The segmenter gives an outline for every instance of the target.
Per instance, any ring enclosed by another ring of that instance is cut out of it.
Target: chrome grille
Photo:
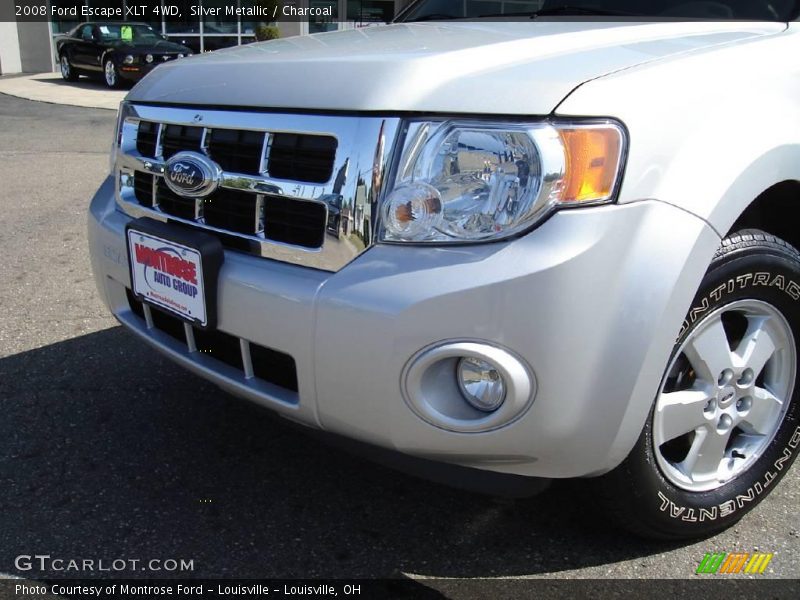
[[[216,234],[226,248],[259,256],[330,271],[337,271],[372,245],[377,218],[377,204],[382,177],[389,160],[387,148],[392,148],[400,127],[400,119],[336,116],[275,114],[228,110],[211,110],[123,104],[121,143],[116,162],[119,206],[127,214],[183,223]],[[165,162],[180,151],[200,152],[218,164],[222,171],[219,188],[207,197],[197,199],[179,196],[167,187],[164,180]]]

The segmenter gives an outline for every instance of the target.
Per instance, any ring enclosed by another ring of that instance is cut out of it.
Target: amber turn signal
[[[621,163],[622,133],[616,126],[607,126],[591,126],[560,129],[559,133],[566,152],[566,173],[561,199],[565,203],[584,203],[608,200],[613,194]]]

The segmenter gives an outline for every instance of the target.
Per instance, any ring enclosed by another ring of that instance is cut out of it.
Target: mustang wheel
[[[633,451],[621,466],[600,480],[602,493],[609,507],[630,530],[649,537],[670,538],[693,538],[713,534],[735,523],[764,498],[786,472],[800,448],[800,401],[796,383],[798,362],[797,342],[800,338],[800,253],[785,242],[761,231],[747,229],[726,239],[717,253],[688,314],[647,423]]]
[[[106,59],[104,67],[104,79],[106,84],[108,88],[114,89],[119,86],[119,77],[116,65],[114,63],[112,59]]]
[[[70,82],[78,80],[78,75],[73,68],[66,54],[62,54],[60,58],[60,69],[62,77],[65,81],[70,81]]]

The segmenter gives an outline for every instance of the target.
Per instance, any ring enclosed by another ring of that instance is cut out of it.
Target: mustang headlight
[[[619,182],[625,145],[624,129],[612,122],[587,124],[565,123],[495,123],[450,121],[441,123],[411,123],[394,182],[383,203],[381,240],[389,242],[458,243],[498,239],[521,233],[558,207],[592,205],[612,201]]]
[[[126,55],[124,59],[123,60],[124,64],[130,65],[131,64],[135,64],[133,63],[137,62],[137,58],[132,55]]]

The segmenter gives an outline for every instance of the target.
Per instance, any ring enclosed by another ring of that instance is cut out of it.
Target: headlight
[[[178,58],[184,58],[185,55],[183,53],[179,53],[178,56]]]
[[[151,54],[147,54],[145,58],[145,61],[148,63],[152,63],[154,59],[153,55]]]
[[[131,55],[126,55],[123,61],[124,63],[129,65],[132,64],[136,62],[136,58],[135,57]]]
[[[520,233],[559,207],[594,205],[612,201],[618,187],[625,147],[625,135],[622,127],[612,122],[588,124],[564,123],[493,123],[452,121],[440,123],[411,123],[394,182],[383,203],[381,239],[388,242],[453,243],[499,239]]]

